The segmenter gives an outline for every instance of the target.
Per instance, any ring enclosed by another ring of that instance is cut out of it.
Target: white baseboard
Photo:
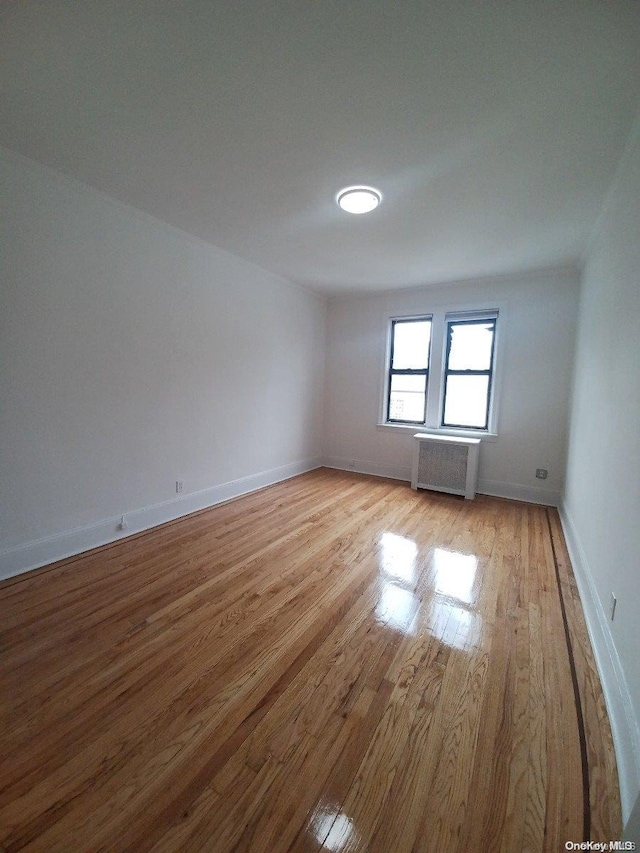
[[[93,524],[63,532],[0,551],[0,580],[8,578],[126,537],[200,510],[314,469],[321,466],[321,458],[312,458],[258,473],[192,493],[182,495],[165,502],[131,511],[126,513],[128,527],[124,531],[119,528],[120,516],[103,519]]]
[[[525,486],[517,484],[479,479],[477,487],[477,493],[550,506],[558,506],[560,499],[559,494],[555,491]],[[408,466],[388,465],[369,461],[329,456],[322,459],[325,467],[373,475],[410,482],[413,470]]]
[[[356,460],[337,457],[324,457],[322,463],[324,467],[372,475],[409,482],[411,481],[411,467],[388,465],[362,460]]]
[[[609,622],[597,592],[588,561],[572,519],[562,502],[560,508],[560,517],[584,612],[588,631],[600,678],[611,725],[619,777],[623,823],[627,822],[640,788],[640,722],[635,714],[626,679],[609,626]]]
[[[531,503],[557,507],[560,502],[560,494],[552,490],[506,482],[487,480],[479,478],[477,486],[477,493]]]

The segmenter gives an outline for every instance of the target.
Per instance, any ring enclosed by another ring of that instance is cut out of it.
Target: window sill
[[[418,432],[426,432],[431,434],[464,438],[478,438],[483,441],[494,442],[498,440],[498,435],[487,431],[477,430],[461,430],[442,428],[434,428],[420,424],[398,424],[381,422],[377,424],[377,428],[406,431],[411,430],[414,434]]]

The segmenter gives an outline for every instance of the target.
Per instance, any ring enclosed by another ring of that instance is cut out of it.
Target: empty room
[[[223,2],[219,0],[5,0],[0,15],[0,853],[285,853],[554,853],[566,850],[633,850],[640,845],[640,447],[640,4],[635,0],[324,0]]]

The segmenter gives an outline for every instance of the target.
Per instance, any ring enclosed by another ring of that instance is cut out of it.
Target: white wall
[[[479,491],[547,503],[557,503],[562,489],[566,452],[566,431],[578,288],[578,272],[565,270],[525,276],[474,281],[366,297],[330,299],[328,315],[327,364],[327,403],[325,415],[325,460],[332,465],[371,472],[409,480],[414,429],[408,430],[378,426],[388,316],[428,312],[441,309],[500,308],[500,332],[504,339],[497,441],[483,441],[480,454]],[[546,482],[535,478],[536,467],[549,469]]]
[[[321,425],[326,303],[316,296],[43,167],[3,150],[0,154],[0,195],[2,199],[0,321],[0,482],[2,486],[0,525],[0,577],[116,537],[119,516],[129,513],[130,532],[318,464],[321,454]],[[175,480],[184,480],[184,498],[176,498]]]
[[[640,304],[640,123],[623,159],[586,263],[580,303],[564,516],[585,607],[609,705],[616,741],[625,814],[629,813],[640,784],[640,621],[638,617],[638,591],[640,587]],[[618,599],[614,623],[608,617],[610,593],[614,592]]]
[[[640,796],[637,798],[631,814],[624,828],[623,839],[628,841],[632,841],[636,844],[636,848],[640,847]]]

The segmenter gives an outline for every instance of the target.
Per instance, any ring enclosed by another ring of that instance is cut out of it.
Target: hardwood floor
[[[405,484],[321,469],[199,514],[0,585],[3,717],[0,739],[0,851],[154,851],[358,851],[447,853],[561,851],[566,841],[618,839],[622,827],[610,727],[556,511],[482,496],[473,501],[412,490]]]

